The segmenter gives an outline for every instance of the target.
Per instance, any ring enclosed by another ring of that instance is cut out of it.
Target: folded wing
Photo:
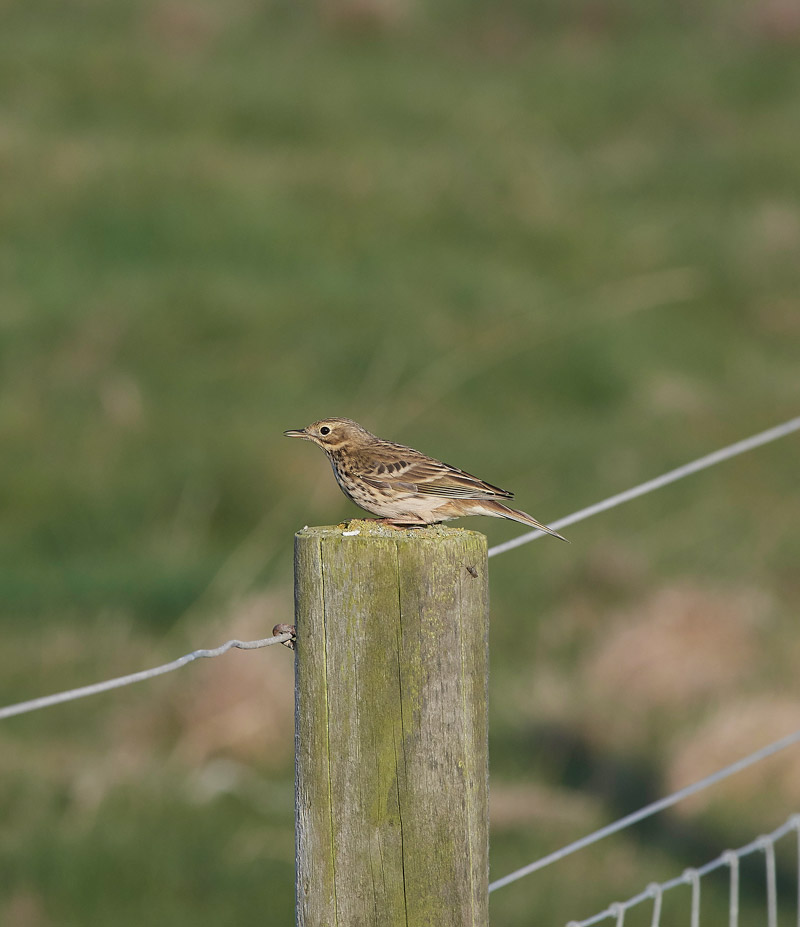
[[[410,492],[456,499],[480,499],[513,498],[513,493],[490,484],[462,470],[432,459],[425,458],[421,460],[405,460],[391,464],[391,472],[381,472],[381,466],[377,465],[371,474],[364,476],[365,481],[378,488],[390,488],[400,492]]]

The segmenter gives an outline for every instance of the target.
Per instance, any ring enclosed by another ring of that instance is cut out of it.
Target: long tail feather
[[[487,510],[486,514],[489,514],[514,520],[520,523],[525,524],[538,529],[552,536],[562,540],[568,542],[566,538],[547,526],[539,522],[531,516],[524,512],[516,510],[497,501],[491,500],[483,503]]]

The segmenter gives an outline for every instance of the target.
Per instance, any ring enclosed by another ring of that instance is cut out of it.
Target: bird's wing
[[[513,498],[513,493],[492,485],[466,472],[436,460],[422,456],[416,457],[405,455],[390,462],[380,463],[376,461],[370,474],[365,476],[365,480],[373,485],[393,488],[399,491],[407,491],[450,498],[475,499]]]

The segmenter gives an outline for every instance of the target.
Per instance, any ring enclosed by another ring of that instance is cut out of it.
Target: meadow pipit
[[[412,448],[380,439],[352,420],[344,418],[330,418],[315,422],[303,429],[285,431],[284,435],[309,440],[321,447],[327,455],[338,483],[345,495],[358,506],[380,517],[388,524],[395,526],[413,526],[428,525],[464,516],[484,515],[511,519],[538,529],[563,540],[562,536],[525,513],[510,507],[498,500],[513,498],[513,493],[489,484],[466,472],[423,454]]]

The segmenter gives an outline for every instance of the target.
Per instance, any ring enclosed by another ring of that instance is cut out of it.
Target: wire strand
[[[610,497],[551,523],[549,527],[558,530],[639,497],[685,477],[783,437],[800,429],[800,416],[779,425],[727,446],[670,471],[630,489]],[[489,549],[488,556],[492,557],[527,543],[545,535],[541,530],[533,530]]]
[[[659,812],[783,750],[800,742],[800,730],[797,730],[702,779],[609,824],[580,839],[489,884],[489,893],[545,867]]]
[[[178,669],[198,659],[216,657],[221,655],[232,649],[251,650],[289,641],[293,636],[289,631],[269,638],[251,641],[230,640],[216,648],[196,650],[168,663],[149,669],[97,683],[18,703],[0,709],[0,720],[28,712],[97,694],[156,677]]]

